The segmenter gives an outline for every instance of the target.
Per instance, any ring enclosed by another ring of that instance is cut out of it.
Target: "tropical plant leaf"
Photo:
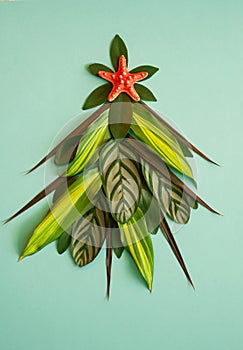
[[[125,94],[120,94],[115,101],[111,105],[111,107],[109,111],[109,129],[112,136],[116,139],[118,139],[125,138],[130,128],[131,123],[132,119],[132,104],[130,98]]]
[[[136,157],[134,155],[130,150],[126,143],[126,139],[122,140],[123,141],[111,140],[102,148],[100,153],[99,166],[103,185],[106,196],[109,202],[111,213],[115,220],[121,223],[128,221],[135,212],[139,203],[141,191],[141,177]]]
[[[88,70],[94,75],[99,76],[98,73],[100,71],[114,72],[111,69],[105,65],[98,63],[93,63],[88,66]]]
[[[117,71],[119,58],[122,55],[124,55],[128,65],[128,51],[126,46],[124,42],[119,35],[115,35],[111,43],[110,50],[110,56],[112,64],[115,70],[116,71]]]
[[[152,168],[149,164],[142,160],[142,166],[143,174],[149,188],[154,195],[158,200],[160,204],[162,209],[171,219],[180,224],[186,224],[190,217],[190,208],[191,200],[187,197],[189,197],[181,188],[177,186],[172,184],[167,178],[162,176]]]
[[[148,287],[150,291],[152,290],[153,274],[154,267],[153,252],[153,248],[151,239],[148,233],[142,210],[139,207],[136,212],[132,218],[128,222],[124,224],[119,224],[121,235],[122,242],[124,246],[128,249],[141,274],[147,283]]]
[[[79,135],[70,138],[63,143],[58,149],[54,157],[54,163],[57,165],[63,165],[68,163],[72,161],[74,158],[76,154],[81,137],[81,135]]]
[[[192,144],[182,135],[176,130],[168,123],[163,119],[162,119],[160,115],[158,115],[155,111],[142,101],[138,102],[150,113],[156,118],[162,127],[166,127],[175,137],[183,143],[189,148],[203,158],[208,161],[218,166],[220,165],[218,164],[209,158],[199,150]]]
[[[90,203],[90,201],[97,193],[101,186],[101,180],[97,168],[93,168],[75,181],[48,213],[38,226],[37,226],[27,244],[19,260],[21,260],[25,257],[33,254],[40,250],[48,244],[59,238],[63,232],[67,230],[73,223],[86,209]]]
[[[115,254],[118,259],[120,259],[123,253],[124,249],[121,239],[120,231],[116,221],[115,223],[114,219],[113,221],[112,234],[111,233],[112,243],[112,247]]]
[[[85,110],[95,107],[107,101],[107,98],[112,86],[110,83],[106,83],[102,85],[93,90],[88,96],[85,101],[83,105],[82,109]]]
[[[143,142],[150,147],[171,167],[195,181],[193,177],[192,171],[190,166],[179,145],[176,141],[173,135],[167,130],[157,127],[149,117],[148,113],[135,104],[133,106],[133,119],[134,123],[130,126],[135,135]]]
[[[96,122],[92,124],[92,125],[86,134],[81,141],[76,155],[74,159],[67,169],[66,176],[70,177],[71,176],[78,174],[83,171],[87,164],[91,164],[95,162],[98,158],[99,147],[108,140],[110,139],[110,135],[108,125],[108,111],[105,111]]]
[[[197,203],[201,205],[210,211],[218,215],[221,215],[211,207],[191,190],[188,186],[184,183],[169,169],[161,158],[155,153],[149,149],[141,142],[129,136],[129,138],[127,138],[127,142],[135,154],[140,157],[144,160],[160,174],[168,179],[172,184],[177,186],[183,190],[190,197],[191,203],[195,203],[193,207],[197,208]]]
[[[58,239],[57,242],[57,250],[59,254],[63,254],[68,248],[71,242],[71,237],[69,233],[65,232],[64,231]]]
[[[150,78],[151,77],[159,70],[159,68],[149,65],[141,65],[143,66],[139,66],[131,70],[130,73],[131,73],[147,72],[148,73],[147,77],[143,79],[143,81]]]
[[[74,261],[79,267],[83,267],[91,262],[97,257],[104,242],[106,235],[106,228],[108,224],[108,218],[107,205],[101,196],[98,201],[100,205],[96,206],[89,206],[87,211],[73,224],[70,232],[72,237],[71,243],[71,247],[72,255]],[[99,209],[101,206],[104,210]]]
[[[108,229],[107,231],[106,229],[106,265],[107,283],[107,293],[106,293],[108,300],[110,296],[110,289],[111,277],[112,259],[112,231]]]
[[[159,228],[160,223],[161,221],[160,208],[158,202],[155,197],[153,197],[151,193],[148,190],[143,188],[141,193],[141,197],[139,205],[139,208],[143,211],[146,224],[148,231],[153,234],[156,234]]]
[[[162,212],[161,211],[162,219],[160,226],[162,232],[167,241],[175,256],[185,274],[189,282],[194,289],[194,286],[190,276],[183,259],[176,242],[171,231],[169,226]]]
[[[141,84],[137,83],[133,85],[138,94],[141,100],[150,101],[157,101],[156,97],[153,94],[147,87]]]
[[[44,157],[33,167],[27,172],[27,174],[35,170],[49,159],[55,155],[57,151],[61,146],[64,143],[70,138],[81,135],[81,134],[85,132],[90,125],[105,111],[109,108],[110,104],[111,103],[107,102],[100,107],[93,113],[83,122],[78,126],[71,132],[61,141]]]
[[[184,155],[186,157],[192,158],[193,156],[193,155],[190,150],[185,143],[178,139],[177,140],[178,144],[179,144]]]

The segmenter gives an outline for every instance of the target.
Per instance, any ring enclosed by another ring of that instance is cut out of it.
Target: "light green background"
[[[0,230],[0,348],[6,350],[27,349],[74,349],[162,349],[171,350],[240,349],[243,342],[243,282],[242,181],[243,75],[243,2],[234,0],[176,1],[97,1],[39,1],[0,2],[0,106],[1,134],[0,139],[1,161],[1,219],[6,218],[39,191],[44,186],[43,167],[27,177],[21,174],[44,155],[57,132],[69,119],[78,114],[85,97],[100,82],[85,71],[85,64],[96,60],[109,65],[108,46],[114,34],[119,33],[125,40],[130,50],[130,67],[142,64],[153,64],[160,67],[159,73],[146,83],[156,94],[158,102],[152,106],[169,116],[199,148],[221,164],[221,169],[197,158],[199,177],[199,194],[224,215],[220,217],[211,214],[202,208],[193,213],[191,222],[175,236],[196,286],[195,292],[190,287],[161,234],[154,237],[155,253],[155,272],[153,292],[149,294],[128,258],[114,259],[110,303],[105,300],[105,268],[104,253],[91,265],[82,270],[75,267],[68,254],[59,257],[53,244],[35,256],[17,264],[15,260],[46,205],[45,201]]]

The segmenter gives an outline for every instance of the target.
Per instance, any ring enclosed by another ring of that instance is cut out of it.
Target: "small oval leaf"
[[[105,65],[97,63],[93,63],[88,66],[88,70],[89,70],[91,74],[98,76],[98,72],[101,71],[113,72],[110,68]]]
[[[157,101],[156,97],[153,94],[148,88],[143,85],[137,83],[134,85],[135,89],[140,97],[141,100],[152,101]]]
[[[119,35],[116,35],[113,39],[111,43],[110,50],[110,56],[112,64],[115,70],[119,69],[118,68],[119,57],[122,55],[124,55],[128,65],[128,51],[126,46],[124,42]]]
[[[130,73],[131,73],[147,72],[148,73],[147,77],[142,80],[144,80],[148,79],[154,75],[159,69],[159,68],[153,66],[147,65],[142,65],[144,66],[139,66],[131,70]]]
[[[107,83],[100,86],[91,92],[89,96],[86,99],[83,105],[82,109],[85,110],[95,107],[103,103],[107,100],[108,95],[112,87],[113,86],[109,83]]]
[[[57,250],[59,254],[63,254],[68,248],[70,244],[71,240],[71,236],[66,232],[64,232],[59,238],[57,241]]]

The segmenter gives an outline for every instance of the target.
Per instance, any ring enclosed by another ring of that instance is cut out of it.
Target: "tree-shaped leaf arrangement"
[[[84,102],[83,109],[89,109],[101,105],[81,124],[69,134],[36,165],[29,172],[34,170],[52,157],[56,165],[66,165],[65,171],[15,214],[5,221],[8,222],[53,192],[52,206],[44,218],[35,229],[19,259],[34,254],[55,240],[59,255],[69,249],[74,262],[80,267],[87,265],[97,257],[103,247],[106,251],[107,297],[110,292],[112,257],[121,258],[125,249],[132,258],[151,292],[152,288],[154,266],[153,243],[153,235],[161,231],[189,281],[194,286],[170,228],[170,222],[185,224],[189,221],[192,209],[197,209],[198,203],[213,213],[219,214],[202,200],[192,189],[196,183],[191,166],[191,160],[194,152],[210,162],[216,164],[196,148],[182,135],[143,101],[157,101],[152,92],[140,82],[152,77],[159,69],[145,64],[128,71],[128,51],[123,40],[117,34],[111,42],[110,55],[113,69],[99,63],[90,64],[88,68],[91,73],[104,82],[91,93]]]

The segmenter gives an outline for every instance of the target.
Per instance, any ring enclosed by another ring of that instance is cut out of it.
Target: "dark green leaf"
[[[79,135],[70,138],[63,143],[62,144],[58,149],[55,155],[54,160],[55,164],[59,165],[63,165],[68,163],[72,161],[74,158],[77,151],[78,145],[81,138],[81,135]]]
[[[189,158],[193,157],[193,155],[190,150],[184,142],[180,140],[177,140],[177,141],[179,144],[181,148],[183,153],[186,157],[191,157]]]
[[[107,100],[108,95],[112,87],[110,83],[107,83],[100,86],[91,92],[89,96],[86,99],[82,108],[85,110],[88,109],[95,107],[103,103]]]
[[[124,250],[124,248],[121,239],[120,232],[118,227],[114,227],[112,231],[112,244],[113,250],[118,259],[121,257]]]
[[[98,72],[101,71],[113,72],[110,68],[102,64],[97,63],[93,63],[88,66],[88,70],[94,75],[97,75],[98,77]]]
[[[148,78],[152,77],[159,69],[159,68],[153,66],[147,65],[142,65],[144,66],[140,66],[135,68],[130,71],[130,73],[131,73],[147,72],[148,76],[142,80],[150,79]]]
[[[148,231],[153,234],[157,233],[159,226],[161,220],[160,209],[159,205],[157,201],[147,189],[142,189],[140,202],[139,205],[140,209],[143,211]]]
[[[110,132],[115,139],[118,139],[125,138],[129,130],[131,124],[132,118],[132,106],[130,98],[125,94],[122,94],[118,96],[118,97],[111,105],[111,107],[109,111],[109,128]]]
[[[63,254],[68,248],[70,244],[71,240],[71,236],[66,232],[64,232],[59,238],[57,241],[57,250],[59,254]]]
[[[134,85],[135,89],[140,97],[141,100],[152,101],[157,101],[156,97],[153,94],[148,88],[143,85],[137,83]]]
[[[124,55],[128,65],[128,52],[126,46],[124,42],[119,35],[116,35],[113,39],[111,43],[110,50],[110,56],[112,64],[115,70],[117,70],[119,61],[119,57],[122,55]]]

